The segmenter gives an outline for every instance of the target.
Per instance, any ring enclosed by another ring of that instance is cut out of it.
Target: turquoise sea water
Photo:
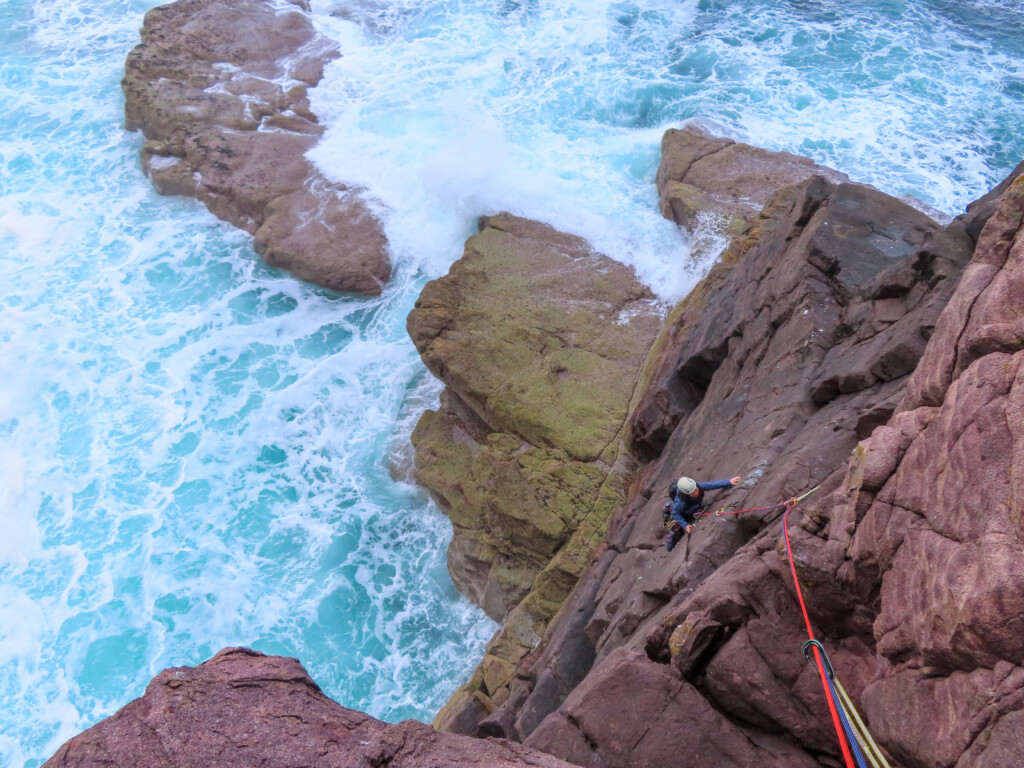
[[[157,197],[138,169],[139,136],[123,132],[119,79],[149,3],[141,0],[1,0],[0,10],[0,316],[0,755],[1,765],[38,765],[66,739],[141,694],[150,677],[166,666],[197,663],[228,644],[297,656],[331,697],[385,719],[429,718],[472,668],[495,625],[454,592],[444,565],[448,523],[410,479],[408,436],[419,412],[435,403],[439,386],[422,370],[403,323],[424,282],[447,271],[479,215],[505,208],[587,236],[609,254],[631,264],[667,301],[682,295],[702,269],[688,258],[688,237],[657,215],[653,177],[663,130],[695,118],[757,145],[803,153],[881,188],[956,215],[1024,157],[1024,15],[1016,2],[817,2],[449,0],[313,0],[316,22],[344,51],[314,95],[314,106],[331,129],[311,156],[328,175],[369,188],[392,241],[397,278],[382,298],[372,300],[331,295],[261,265],[247,239],[191,201]]]

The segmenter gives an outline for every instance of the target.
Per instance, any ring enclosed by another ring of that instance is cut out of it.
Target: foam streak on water
[[[310,155],[330,176],[364,184],[391,214],[388,230],[398,254],[435,273],[444,269],[478,214],[507,209],[585,236],[606,253],[633,266],[666,300],[680,297],[701,273],[687,261],[688,239],[658,216],[653,182],[663,130],[695,118],[731,136],[765,147],[804,154],[895,195],[911,196],[952,216],[998,181],[1021,159],[1024,143],[1018,129],[1024,110],[1024,10],[1012,2],[955,3],[938,0],[775,2],[744,0],[510,0],[471,2],[464,0],[313,0],[320,28],[342,42],[342,53],[314,94],[314,107],[332,128]]]
[[[83,0],[77,3],[8,3],[0,8],[4,119],[0,149],[4,169],[0,198],[0,381],[0,760],[1,765],[37,765],[69,737],[141,694],[150,677],[167,666],[196,663],[234,643],[299,657],[330,696],[381,717],[429,719],[470,669],[494,625],[453,590],[443,558],[451,527],[422,491],[409,484],[407,440],[417,413],[435,402],[438,391],[405,335],[404,320],[423,281],[404,272],[380,300],[343,299],[312,288],[259,263],[246,236],[215,220],[194,202],[159,198],[137,168],[140,137],[124,134],[119,78],[148,3]]]
[[[877,0],[758,2],[751,0],[314,0],[317,24],[340,41],[344,51],[312,98],[330,131],[311,156],[329,176],[367,188],[386,225],[396,265],[395,283],[377,300],[331,296],[260,264],[247,237],[216,221],[195,202],[156,197],[136,166],[140,138],[122,132],[121,71],[150,0],[6,0],[0,11],[0,377],[0,765],[38,765],[66,739],[139,695],[148,679],[165,666],[196,663],[230,643],[299,657],[330,696],[386,719],[430,716],[468,672],[494,626],[454,592],[444,565],[448,522],[409,481],[408,436],[419,412],[435,403],[439,386],[425,373],[404,332],[404,320],[426,278],[445,273],[481,214],[507,209],[589,237],[599,249],[632,265],[666,300],[680,296],[701,272],[688,258],[688,236],[659,217],[653,181],[663,129],[697,117],[758,145],[804,153],[894,194],[912,195],[951,214],[985,191],[1024,156],[1024,38],[1019,4],[1001,1]]]

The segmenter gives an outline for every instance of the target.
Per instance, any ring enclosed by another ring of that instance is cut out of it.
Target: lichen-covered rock
[[[65,743],[45,765],[51,768],[111,768],[205,766],[209,768],[288,768],[313,765],[322,768],[355,768],[387,765],[393,768],[454,768],[461,766],[571,768],[568,764],[512,742],[478,740],[439,732],[413,720],[391,725],[343,707],[324,695],[296,659],[268,656],[241,648],[228,648],[196,667],[170,668],[153,678],[142,697]]]
[[[356,190],[327,181],[303,157],[324,131],[310,109],[306,91],[320,81],[326,63],[339,55],[335,43],[317,34],[297,1],[294,8],[275,8],[263,0],[179,0],[146,13],[141,42],[128,56],[122,85],[126,100],[126,128],[143,132],[147,139],[142,150],[142,166],[159,193],[186,195],[200,199],[216,215],[255,235],[255,248],[269,265],[283,267],[301,278],[335,290],[377,295],[391,275],[386,239],[380,225]]]
[[[437,720],[455,729],[468,710],[485,714],[506,699],[515,663],[534,648],[603,537],[609,515],[624,502],[634,463],[622,438],[641,366],[661,323],[661,310],[628,268],[592,251],[585,242],[538,223],[503,214],[487,218],[447,276],[427,284],[408,320],[408,330],[429,369],[447,385],[440,411],[424,413],[413,435],[418,475],[453,521],[454,534],[447,557],[455,585],[504,625],[489,648],[489,658],[504,660],[505,666],[492,665],[486,679],[474,679]],[[499,684],[495,668],[505,675]]]

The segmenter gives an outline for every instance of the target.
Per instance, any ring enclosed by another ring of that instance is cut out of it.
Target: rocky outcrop
[[[447,724],[477,719],[505,700],[515,663],[534,648],[603,536],[611,513],[623,504],[634,463],[624,443],[624,429],[642,363],[662,321],[661,311],[630,269],[590,250],[585,242],[542,225],[504,214],[487,218],[447,276],[427,284],[408,320],[409,332],[428,368],[448,385],[439,411],[425,413],[413,434],[418,475],[453,521],[454,533],[447,558],[455,584],[504,625],[474,677],[436,722]]]
[[[453,768],[460,766],[570,768],[565,763],[518,744],[502,741],[484,741],[438,732],[415,720],[389,725],[364,714],[344,708],[323,694],[296,659],[267,656],[242,648],[227,648],[199,666],[167,669],[152,680],[143,696],[64,744],[44,766],[64,768],[214,766],[225,768],[290,768],[297,766],[349,768],[384,766],[395,768]]]
[[[695,229],[702,214],[721,218],[724,231],[730,235],[738,234],[749,219],[757,215],[765,204],[779,189],[799,183],[813,176],[821,176],[834,183],[843,183],[851,181],[845,174],[816,164],[808,158],[781,152],[774,152],[710,134],[696,124],[680,129],[669,129],[663,136],[661,147],[661,160],[656,178],[662,215],[689,229]]]
[[[948,432],[922,438],[933,457],[926,462],[908,445],[927,431],[957,368],[971,370],[971,353],[937,353],[950,341],[991,355],[1006,355],[1020,336],[1020,287],[1007,276],[990,313],[979,313],[973,298],[951,299],[987,214],[978,210],[947,227],[874,189],[813,177],[777,192],[735,239],[711,273],[670,315],[645,367],[629,435],[638,453],[649,457],[600,549],[534,650],[518,662],[506,700],[487,715],[448,724],[461,732],[507,736],[584,766],[655,765],[671,756],[680,765],[835,765],[838,748],[815,671],[800,654],[805,634],[781,540],[780,509],[707,519],[670,555],[660,544],[660,511],[669,482],[683,472],[706,480],[743,473],[746,482],[713,501],[733,509],[770,506],[819,483],[823,487],[792,515],[790,533],[816,633],[825,641],[834,667],[886,749],[906,765],[954,765],[970,744],[981,755],[981,734],[998,746],[985,761],[1013,753],[1012,728],[1019,707],[1013,622],[1019,614],[1011,552],[1021,552],[1020,534],[999,523],[992,532],[965,511],[986,504],[1002,504],[1009,521],[1020,491],[990,478],[1012,476],[1022,454],[1012,408],[1015,365],[1001,358],[999,382],[986,372],[987,397],[1008,396],[994,411],[956,420],[963,398],[949,404]],[[1002,413],[1006,428],[966,442],[992,463],[961,459],[948,448],[971,422],[997,422]],[[1000,216],[991,219],[962,285],[994,280],[988,245]],[[954,506],[978,538],[946,523],[929,539],[914,515],[939,520]],[[949,315],[971,314],[976,333],[943,328]],[[871,517],[872,501],[891,482],[891,495],[912,487],[911,500],[887,495]],[[955,464],[959,482],[945,491],[942,476]],[[979,566],[983,550],[996,556],[994,572]],[[892,475],[909,458],[914,481]],[[955,577],[933,576],[955,557]],[[982,499],[971,487],[971,478],[993,492]],[[998,242],[1014,242],[1008,223]]]
[[[126,100],[126,125],[129,130],[141,130],[147,139],[142,150],[142,166],[159,193],[187,195],[203,201],[214,214],[255,235],[255,250],[270,264],[330,289],[377,295],[391,276],[387,245],[381,226],[358,191],[327,181],[303,156],[324,131],[310,109],[306,92],[320,81],[326,63],[339,55],[335,43],[317,34],[302,8],[305,0],[294,0],[294,7],[275,7],[261,0],[180,0],[147,12],[139,46],[129,55],[122,84]]]

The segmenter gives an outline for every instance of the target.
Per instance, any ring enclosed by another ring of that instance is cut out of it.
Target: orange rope
[[[834,699],[830,692],[830,686],[819,648],[815,645],[813,647],[817,666],[833,722],[847,768],[855,768],[852,757],[839,716]],[[788,531],[788,513],[799,503],[799,499],[794,498],[787,502],[783,520],[783,528],[787,554],[796,592],[805,623],[809,639],[815,640],[809,616],[802,594],[793,558]]]

